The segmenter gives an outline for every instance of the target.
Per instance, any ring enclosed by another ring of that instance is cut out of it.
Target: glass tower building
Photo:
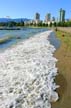
[[[65,10],[64,10],[61,8],[59,12],[60,13],[59,20],[60,22],[64,22],[65,20]]]

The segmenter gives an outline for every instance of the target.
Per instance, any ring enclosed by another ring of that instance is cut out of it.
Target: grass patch
[[[71,34],[66,32],[60,31],[59,31],[55,32],[55,33],[59,40],[60,39],[63,45],[64,43],[65,45],[67,50],[71,50]]]
[[[69,42],[70,44],[71,40],[71,34],[64,32],[60,31],[56,31],[58,32],[55,32],[57,37],[63,42],[67,42],[65,43]],[[63,35],[64,35],[64,36],[63,37]]]

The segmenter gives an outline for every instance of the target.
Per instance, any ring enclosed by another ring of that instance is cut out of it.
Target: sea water
[[[14,37],[12,38],[8,41],[2,44],[0,44],[0,51],[2,49],[9,48],[11,46],[16,44],[24,39],[28,39],[30,37],[34,36],[35,34],[48,30],[45,28],[22,28],[19,30],[0,30],[0,38],[10,37]]]
[[[48,36],[50,36],[52,32],[53,31],[47,31],[36,35],[35,36],[28,39],[24,40],[15,46],[16,47],[10,48],[8,49],[3,52],[0,53],[0,108],[51,108],[51,102],[53,102],[57,101],[58,97],[58,95],[55,90],[56,90],[57,86],[58,87],[54,81],[55,77],[57,74],[57,70],[56,65],[57,59],[53,57],[53,54],[55,50],[55,47],[51,45],[49,41],[48,40]]]

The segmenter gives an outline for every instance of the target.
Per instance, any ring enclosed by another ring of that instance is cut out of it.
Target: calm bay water
[[[0,30],[0,38],[11,36],[15,37],[9,41],[5,42],[7,43],[0,44],[0,49],[5,48],[7,48],[14,44],[15,44],[23,39],[26,39],[32,36],[33,36],[38,33],[45,31],[47,31],[47,29],[45,28],[24,28],[21,30]],[[18,38],[17,39],[17,37],[18,37]]]

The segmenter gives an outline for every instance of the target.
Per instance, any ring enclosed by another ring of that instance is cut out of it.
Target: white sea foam
[[[52,101],[56,101],[58,99],[58,95],[55,91],[55,90],[57,87],[57,86],[54,81],[54,79],[57,74],[56,62],[57,62],[56,58],[53,57],[53,54],[55,50],[54,46],[50,45],[50,44],[48,40],[47,41],[48,35],[50,35],[52,31],[47,31],[42,33],[41,33],[35,36],[34,37],[24,41],[20,43],[14,47],[10,49],[10,48],[1,53],[0,54],[0,108],[51,108],[51,103]]]

